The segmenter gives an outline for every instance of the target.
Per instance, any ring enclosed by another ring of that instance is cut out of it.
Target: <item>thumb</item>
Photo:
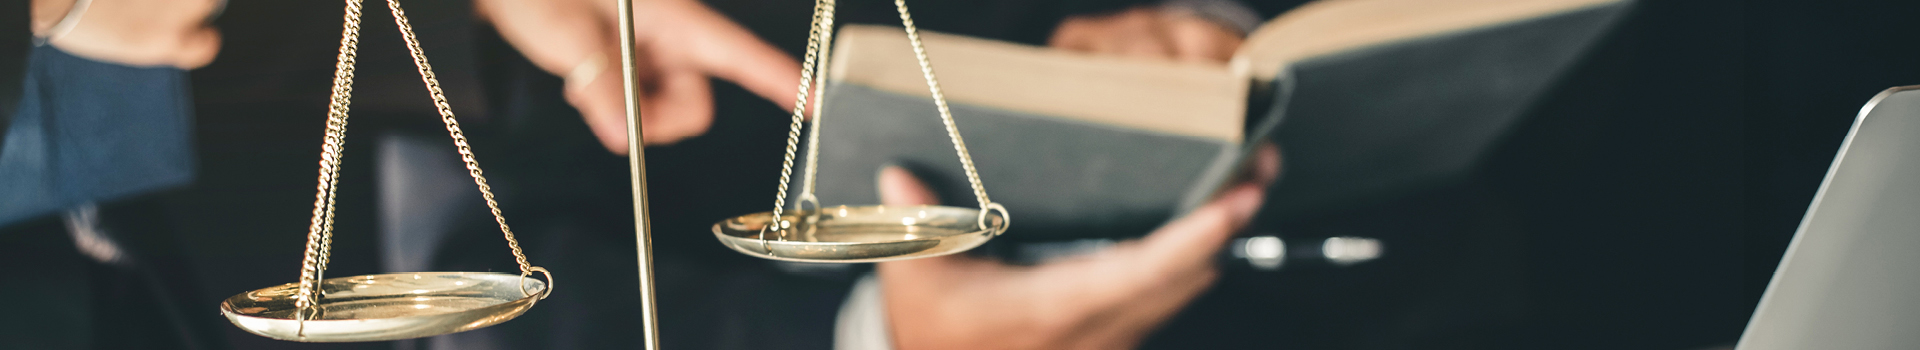
[[[892,285],[891,289],[906,288],[910,285],[940,285],[935,281],[962,270],[967,266],[975,266],[975,261],[961,254],[944,256],[883,262],[879,263],[877,270],[882,277],[883,282]],[[884,166],[879,170],[877,184],[882,204],[892,206],[932,205],[940,203],[937,195],[921,180],[904,167],[889,164]]]
[[[921,180],[903,167],[896,165],[885,165],[879,171],[877,184],[881,203],[885,205],[931,205],[940,203],[937,195]]]
[[[1261,186],[1253,184],[1242,184],[1222,193],[1217,199],[1162,227],[1140,241],[1142,252],[1140,260],[1146,266],[1163,269],[1162,273],[1179,274],[1191,268],[1208,266],[1214,256],[1234,234],[1247,224],[1264,199],[1264,192]]]

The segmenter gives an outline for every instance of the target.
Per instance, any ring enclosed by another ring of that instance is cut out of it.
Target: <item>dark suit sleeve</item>
[[[0,0],[0,21],[0,149],[4,149],[4,140],[20,100],[27,55],[31,46],[30,12],[30,0]]]

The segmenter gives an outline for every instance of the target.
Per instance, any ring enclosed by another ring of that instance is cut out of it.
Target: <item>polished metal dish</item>
[[[326,279],[321,284],[322,295],[316,312],[301,320],[296,319],[298,285],[292,283],[246,292],[226,299],[221,306],[222,313],[237,326],[249,332],[274,339],[304,342],[352,342],[406,339],[466,331],[500,323],[518,317],[550,292],[549,284],[538,279],[505,273],[477,272],[420,272],[369,275]]]
[[[763,212],[731,218],[713,225],[714,234],[725,245],[741,253],[764,258],[789,261],[843,263],[886,261],[936,256],[965,251],[977,247],[1003,231],[1008,223],[1004,211],[983,217],[979,209],[942,206],[840,206],[823,208],[817,217],[808,209],[781,216],[783,220],[791,223],[783,238],[781,230],[767,230],[762,240],[762,229],[768,225],[771,213]]]

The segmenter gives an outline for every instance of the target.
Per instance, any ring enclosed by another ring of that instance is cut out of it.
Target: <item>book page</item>
[[[923,42],[947,98],[952,102],[1198,137],[1238,141],[1242,138],[1248,81],[1223,66],[1153,61],[1134,58],[1105,57],[1046,48],[922,31]],[[917,60],[902,28],[851,24],[836,33],[829,80],[914,96],[931,96]]]

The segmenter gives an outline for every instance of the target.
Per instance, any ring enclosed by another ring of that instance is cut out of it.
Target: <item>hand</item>
[[[790,110],[800,75],[798,62],[696,0],[634,0],[637,81],[641,94],[643,137],[648,144],[669,144],[704,133],[713,121],[713,100],[708,80],[710,76],[731,81]],[[480,15],[493,23],[504,38],[542,69],[566,79],[566,96],[607,149],[621,155],[627,151],[625,113],[616,3],[610,0],[475,0]]]
[[[1055,30],[1049,40],[1050,47],[1091,53],[1174,60],[1184,62],[1225,63],[1244,40],[1239,32],[1202,17],[1182,11],[1167,10],[1159,7],[1142,6],[1111,14],[1072,16],[1063,21]]]
[[[1146,335],[1211,285],[1218,273],[1213,259],[1225,243],[1248,222],[1263,200],[1265,186],[1279,172],[1278,150],[1268,146],[1260,152],[1249,180],[1223,192],[1217,199],[1139,240],[1124,242],[1098,252],[1035,266],[1013,266],[980,258],[958,255],[878,263],[877,272],[896,347],[905,350],[946,349],[1123,349],[1135,347]],[[883,203],[890,205],[918,205],[938,202],[924,184],[900,167],[883,168],[879,182]]]
[[[32,31],[36,36],[52,38],[48,43],[68,53],[95,60],[133,66],[172,66],[184,69],[199,68],[211,62],[220,47],[220,34],[209,24],[210,16],[221,4],[215,0],[131,0],[93,1],[87,8],[78,10],[80,16],[71,29],[56,33],[54,26],[74,11],[77,0],[32,0]]]

